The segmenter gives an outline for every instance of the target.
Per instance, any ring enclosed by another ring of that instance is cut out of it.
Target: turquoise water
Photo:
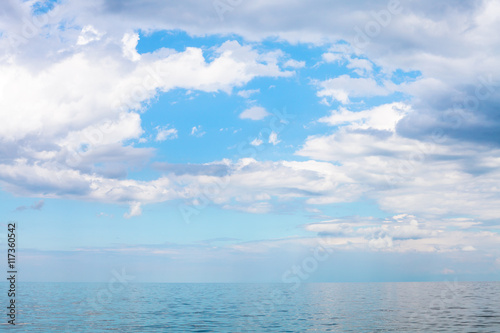
[[[257,332],[500,332],[500,282],[440,282],[436,283],[361,283],[301,284],[295,291],[290,284],[144,284],[130,283],[122,284],[76,283],[19,283],[17,299],[18,307],[18,324],[15,328],[5,324],[7,320],[4,314],[0,331],[23,332]]]

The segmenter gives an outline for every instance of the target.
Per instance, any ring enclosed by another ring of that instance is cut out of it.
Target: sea
[[[278,284],[234,284],[118,283],[112,283],[19,283],[16,298],[16,326],[9,324],[5,305],[0,331],[5,332],[241,332],[483,332],[500,332],[500,282],[462,282],[344,283],[304,283],[300,285]]]

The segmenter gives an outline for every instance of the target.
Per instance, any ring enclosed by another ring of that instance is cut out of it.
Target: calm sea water
[[[436,283],[352,283],[302,284],[294,291],[288,284],[140,284],[44,283],[19,283],[18,306],[18,325],[14,328],[5,325],[7,319],[4,314],[0,331],[23,332],[256,332],[500,332],[500,282],[440,282]]]

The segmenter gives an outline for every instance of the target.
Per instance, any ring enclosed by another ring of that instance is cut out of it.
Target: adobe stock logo
[[[243,0],[214,0],[212,4],[221,22],[224,21],[224,16],[226,12],[231,12],[243,2]]]
[[[60,14],[59,5],[55,5],[52,9],[45,13],[38,15],[27,15],[22,18],[22,23],[20,26],[20,31],[16,32],[11,32],[7,34],[10,45],[14,49],[21,45],[28,43],[29,40],[41,34],[44,27],[50,24],[56,23]]]
[[[370,43],[372,39],[377,37],[381,34],[382,30],[390,25],[393,19],[393,17],[402,13],[403,9],[399,0],[389,0],[386,8],[379,11],[371,11],[370,16],[374,19],[365,23],[365,24],[361,29],[358,25],[353,28],[356,33],[352,41],[351,45],[356,49],[361,50],[367,47]]]
[[[118,294],[123,292],[130,282],[135,279],[135,276],[127,275],[123,267],[121,272],[114,270],[111,272],[113,276],[109,281],[106,288],[102,288],[98,290],[94,296],[87,298],[86,303],[94,310],[98,312],[103,310],[106,306],[112,306],[113,302],[113,298]]]

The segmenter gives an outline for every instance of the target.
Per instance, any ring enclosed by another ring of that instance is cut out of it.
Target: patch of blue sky
[[[406,72],[400,69],[398,69],[392,73],[391,81],[396,84],[411,82],[415,81],[422,76],[422,75],[421,71],[408,71]]]
[[[287,144],[299,144],[308,134],[296,136],[303,131],[302,121],[310,122],[324,114],[325,108],[318,104],[314,88],[303,89],[304,83],[298,84],[292,79],[259,78],[248,85],[243,90],[259,88],[260,92],[253,95],[247,100],[237,95],[238,89],[229,95],[224,92],[212,93],[207,93],[195,91],[188,94],[186,90],[178,89],[162,94],[142,116],[142,125],[146,133],[143,137],[147,138],[148,142],[144,143],[137,143],[136,146],[153,147],[158,149],[158,161],[167,161],[171,163],[204,163],[209,162],[227,157],[229,148],[257,138],[267,141],[271,130],[283,128],[278,133],[278,137],[290,133],[289,137],[293,142]],[[271,115],[261,120],[240,119],[241,112],[253,106],[260,106],[265,108]],[[159,128],[175,128],[177,132],[177,138],[156,142],[155,137]],[[282,124],[273,113],[285,113],[293,116],[288,124]],[[240,150],[232,153],[231,158],[247,157]],[[196,132],[191,134],[195,126]],[[272,126],[273,120],[277,127]]]
[[[317,88],[309,84],[307,79],[299,78],[280,79],[277,83],[265,78],[255,80],[255,84],[248,89],[254,89],[260,86],[261,93],[255,95],[256,104],[260,105],[272,114],[283,115],[288,123],[277,122],[277,126],[273,126],[273,122],[277,117],[272,115],[260,121],[253,122],[247,119],[248,125],[253,125],[248,134],[260,139],[264,141],[268,144],[269,131],[275,128],[278,135],[280,150],[268,155],[261,157],[273,160],[284,158],[282,154],[287,152],[280,149],[289,145],[296,147],[303,143],[306,137],[314,133],[312,124],[318,119],[326,115],[330,107],[318,103],[320,99],[316,96]]]
[[[146,133],[143,137],[147,139],[146,143],[138,143],[137,146],[153,147],[159,150],[155,160],[173,163],[204,163],[224,158],[226,152],[221,146],[221,142],[226,142],[234,136],[237,140],[240,127],[236,120],[238,116],[236,112],[238,105],[237,99],[222,92],[218,93],[193,92],[188,95],[186,90],[178,89],[162,94],[154,104],[142,116],[142,125]],[[176,128],[178,137],[160,141],[156,140],[158,130],[164,128]],[[198,128],[192,135],[193,128]],[[191,96],[196,97],[191,100]]]
[[[322,62],[321,61],[316,63],[302,71],[301,75],[306,76],[310,78],[310,82],[313,83],[318,81],[322,81],[330,79],[343,75],[347,75],[351,76],[353,71],[341,63],[335,62]]]
[[[380,207],[374,200],[365,198],[361,198],[353,202],[349,202],[335,203],[323,205],[318,205],[310,206],[317,208],[322,212],[321,215],[325,215],[334,218],[359,217],[363,217],[386,218],[393,216],[387,212],[383,211]]]
[[[143,207],[143,215],[126,220],[123,215],[129,208],[125,205],[111,205],[95,202],[82,202],[60,199],[45,199],[45,204],[41,211],[35,210],[15,211],[15,206],[30,205],[38,199],[16,198],[2,191],[1,198],[8,204],[10,212],[4,215],[2,222],[17,221],[22,241],[20,247],[49,251],[54,250],[74,250],[78,248],[104,248],[125,245],[176,243],[181,244],[190,244],[214,238],[233,238],[239,242],[290,237],[307,234],[300,226],[307,219],[301,214],[281,214],[277,213],[259,214],[250,214],[235,210],[225,210],[210,204],[206,207],[198,206],[187,206],[197,210],[198,214],[194,213],[187,224],[178,207],[185,204],[182,200],[174,200],[167,202],[147,205]],[[73,214],[66,214],[69,210]]]
[[[16,210],[16,207],[24,206],[28,207],[41,199],[38,198],[19,198],[5,192],[0,192],[0,197],[2,201],[2,224],[12,221],[18,223],[19,236],[20,240],[19,246],[23,248],[35,248],[41,250],[53,250],[57,249],[70,250],[75,249],[75,243],[78,247],[89,246],[97,246],[110,244],[114,242],[119,242],[118,236],[121,232],[123,222],[121,216],[129,208],[125,205],[108,205],[107,203],[78,201],[65,199],[49,199],[45,198],[43,207],[39,210],[29,208],[21,211]],[[129,234],[131,240],[133,235]],[[100,214],[105,211],[105,215]]]
[[[206,206],[195,206],[189,205],[181,200],[176,200],[169,203],[152,204],[145,207],[147,215],[148,228],[159,228],[160,232],[168,230],[165,236],[165,241],[187,244],[220,237],[233,238],[241,242],[290,237],[297,235],[307,235],[301,226],[306,220],[305,214],[285,214],[274,212],[263,214],[253,214],[235,210],[223,209],[210,203]],[[179,207],[193,209],[193,214],[189,215],[189,219],[185,220]],[[242,207],[248,206],[240,203]],[[142,216],[135,219],[141,220]],[[230,204],[235,203],[233,200]]]
[[[34,16],[36,16],[44,14],[50,11],[54,8],[55,5],[59,3],[59,0],[42,0],[44,1],[39,1],[35,2],[32,6],[32,12]]]
[[[204,50],[204,56],[206,61],[209,61],[214,47],[220,45],[229,40],[233,40],[237,41],[241,44],[243,44],[243,39],[236,35],[224,35],[192,36],[181,30],[161,30],[159,31],[138,31],[139,39],[136,49],[139,54],[152,53],[162,48],[167,48],[176,50],[178,52],[183,52],[189,47],[196,47]]]

